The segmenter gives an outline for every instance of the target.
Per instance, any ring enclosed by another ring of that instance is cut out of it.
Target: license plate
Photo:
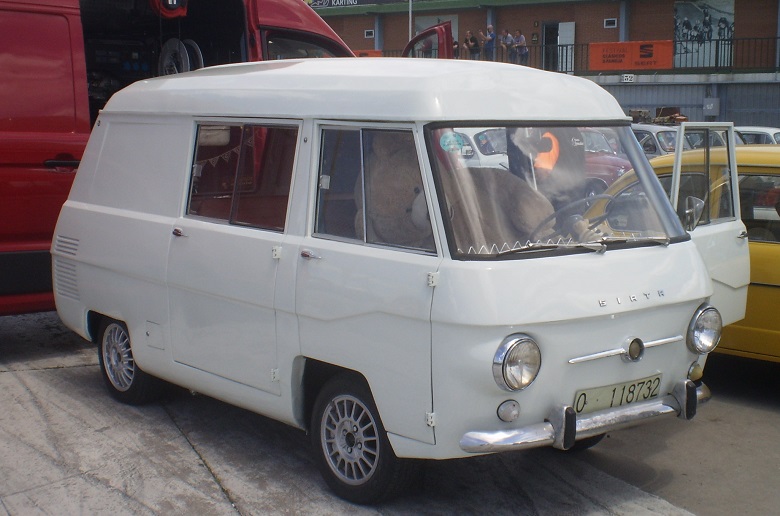
[[[658,397],[662,374],[656,375],[633,381],[578,391],[575,396],[573,406],[576,413],[583,414],[605,409],[618,407]]]

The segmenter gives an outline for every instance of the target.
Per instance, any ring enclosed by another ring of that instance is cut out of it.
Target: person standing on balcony
[[[516,29],[514,37],[514,44],[518,57],[520,66],[521,65],[527,66],[528,62],[529,50],[527,46],[526,40],[520,29]]]
[[[484,59],[491,61],[495,60],[495,45],[496,35],[492,25],[487,25],[487,34],[484,34],[481,30],[479,33],[479,38],[483,45],[484,55]]]
[[[511,33],[508,29],[504,29],[499,39],[500,45],[502,49],[502,61],[512,62],[516,64],[517,60],[517,55],[516,50],[514,47],[514,38]]]
[[[478,60],[480,56],[480,47],[478,39],[473,35],[471,31],[467,31],[464,41],[463,47],[469,51],[469,58],[473,60]]]

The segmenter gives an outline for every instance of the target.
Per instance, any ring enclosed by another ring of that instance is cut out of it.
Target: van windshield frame
[[[451,258],[461,260],[487,260],[527,258],[669,244],[689,239],[660,184],[627,123],[594,123],[579,121],[551,124],[479,121],[431,123],[425,127],[425,140]],[[606,128],[616,137],[620,152],[588,152],[582,132]],[[474,141],[482,135],[492,134],[494,140],[496,131],[505,131],[506,144],[495,149],[485,141]]]

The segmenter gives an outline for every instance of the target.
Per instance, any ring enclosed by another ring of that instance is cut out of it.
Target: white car
[[[753,126],[739,126],[735,128],[742,136],[746,143],[753,144],[780,144],[780,128],[773,127]]]
[[[678,131],[678,126],[633,123],[630,127],[648,159],[675,152],[676,142]],[[693,131],[685,135],[683,146],[683,150],[689,150],[703,147],[705,140],[709,140],[709,145],[717,147],[726,145],[726,138],[723,130],[711,130],[706,137],[701,131]],[[738,130],[734,130],[735,145],[742,145],[747,143]]]
[[[499,167],[508,170],[508,162],[506,132],[504,128],[459,127],[454,129],[463,138],[464,143],[461,154],[465,164],[470,167]]]
[[[345,57],[229,65],[140,81],[114,94],[99,116],[55,230],[52,247],[54,295],[61,320],[98,348],[101,374],[109,393],[121,402],[139,404],[154,398],[162,379],[309,431],[315,461],[329,487],[349,501],[368,504],[396,495],[417,478],[418,459],[447,459],[544,446],[568,449],[593,445],[608,431],[664,417],[692,418],[710,392],[701,381],[706,355],[716,347],[722,324],[743,316],[748,280],[747,240],[735,238],[740,221],[730,197],[718,205],[729,216],[701,232],[695,227],[704,201],[688,198],[684,227],[632,135],[628,118],[611,94],[587,79],[494,62]],[[613,194],[586,196],[586,151],[580,129],[594,126],[611,128],[627,153],[630,168],[612,186],[628,185]],[[462,128],[499,128],[505,135],[507,169],[465,165]],[[737,180],[730,166],[718,170],[721,182]]]
[[[677,135],[677,126],[672,126],[649,124],[640,124],[636,123],[631,125],[632,130],[642,149],[646,156],[650,158],[675,152],[675,148]],[[686,150],[691,148],[686,142]]]

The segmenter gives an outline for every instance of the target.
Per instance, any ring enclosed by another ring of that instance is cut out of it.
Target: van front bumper
[[[549,446],[565,450],[571,448],[577,440],[598,435],[647,420],[664,416],[675,415],[683,419],[690,420],[695,416],[697,405],[710,399],[711,395],[710,391],[702,382],[698,386],[690,380],[684,380],[676,384],[671,394],[647,401],[577,416],[572,406],[562,406],[552,411],[548,418],[543,422],[516,429],[504,431],[474,431],[464,434],[460,441],[461,450],[471,453],[490,453]]]

